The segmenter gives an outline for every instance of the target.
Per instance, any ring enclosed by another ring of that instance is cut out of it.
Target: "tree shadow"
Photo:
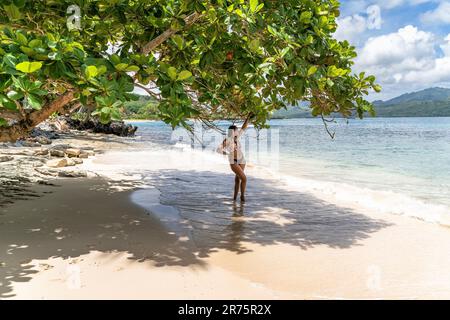
[[[370,234],[390,225],[385,221],[374,219],[348,208],[343,208],[321,200],[309,194],[295,191],[289,191],[281,185],[280,181],[249,177],[247,188],[247,202],[243,204],[231,200],[234,179],[233,175],[214,172],[196,171],[164,170],[146,176],[149,182],[160,190],[161,194],[160,200],[161,204],[177,208],[182,221],[189,227],[188,231],[202,257],[217,249],[225,249],[239,253],[248,252],[245,243],[254,243],[262,245],[289,244],[306,249],[318,245],[326,245],[333,248],[348,248],[369,237]]]
[[[317,245],[325,245],[335,248],[349,248],[389,224],[383,221],[373,219],[345,208],[337,207],[301,192],[288,192],[273,181],[254,178],[249,178],[248,201],[244,206],[229,200],[234,179],[233,175],[201,171],[164,170],[156,172],[145,172],[146,181],[156,186],[161,193],[160,198],[161,204],[154,204],[154,189],[141,189],[137,191],[114,191],[109,182],[101,179],[59,180],[55,182],[60,188],[42,185],[33,187],[33,192],[42,196],[27,200],[20,200],[0,208],[0,298],[13,297],[13,283],[30,281],[33,274],[41,271],[28,263],[34,259],[42,260],[50,258],[75,258],[93,251],[128,253],[130,261],[145,262],[160,267],[168,265],[206,267],[205,262],[201,259],[222,248],[242,255],[250,250],[246,243],[265,245],[281,243],[307,249]],[[141,199],[149,198],[148,203],[133,204],[129,201],[134,192],[141,192]],[[126,186],[130,187],[130,181],[125,181]],[[155,214],[147,214],[150,208]]]

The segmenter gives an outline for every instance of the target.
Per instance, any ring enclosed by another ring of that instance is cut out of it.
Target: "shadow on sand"
[[[109,182],[100,179],[62,180],[55,182],[61,187],[43,186],[34,186],[29,200],[20,200],[0,207],[0,299],[13,296],[13,283],[29,281],[33,273],[38,272],[28,264],[32,259],[47,259],[51,257],[74,258],[92,251],[109,252],[127,252],[132,260],[149,263],[160,267],[168,265],[205,267],[202,258],[221,248],[241,254],[248,251],[246,243],[265,245],[280,243],[307,249],[316,245],[325,245],[335,248],[349,248],[389,224],[383,221],[373,219],[345,208],[337,207],[301,192],[287,192],[273,181],[251,178],[249,182],[247,203],[243,205],[230,201],[230,194],[234,180],[233,176],[214,172],[167,170],[147,174],[147,179],[161,191],[161,204],[175,207],[180,217],[179,221],[165,222],[160,216],[146,214],[146,209],[130,202],[131,191],[114,192]],[[172,231],[175,225],[178,232]]]

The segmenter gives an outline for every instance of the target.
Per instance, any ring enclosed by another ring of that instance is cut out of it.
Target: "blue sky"
[[[339,39],[346,39],[356,46],[359,56],[356,62],[355,71],[366,71],[377,76],[378,81],[383,87],[382,94],[371,94],[370,99],[388,99],[404,93],[435,86],[450,87],[450,0],[341,0],[341,16],[338,21],[339,27],[335,37]]]

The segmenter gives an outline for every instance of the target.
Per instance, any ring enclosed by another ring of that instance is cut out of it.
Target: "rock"
[[[88,130],[97,133],[111,134],[124,137],[134,136],[136,131],[137,131],[137,127],[126,123],[122,121],[114,121],[108,124],[103,124],[96,119],[90,119],[86,121],[81,121],[76,119],[72,119],[68,117],[65,118],[67,123],[71,129],[82,131],[86,131]]]
[[[79,158],[72,158],[74,159],[70,159],[72,160],[76,163],[74,164],[82,164],[83,162],[83,160]]]
[[[88,158],[89,157],[88,153],[84,152],[81,152],[79,156],[77,157],[82,158]]]
[[[70,158],[67,158],[69,159],[65,159],[67,160],[67,165],[65,166],[75,166],[76,164],[75,160]]]
[[[58,145],[53,145],[51,148],[51,150],[58,150],[65,151],[67,149],[72,148],[72,146],[68,144],[56,144]]]
[[[24,147],[40,147],[41,145],[39,143],[31,141],[26,141],[26,140],[24,141],[20,141],[20,145]]]
[[[55,159],[47,161],[46,165],[49,167],[58,168],[62,167],[66,167],[68,164],[68,159],[66,158],[62,158],[64,159]]]
[[[78,157],[80,155],[81,151],[80,149],[70,148],[68,149],[66,149],[65,152],[69,157]]]
[[[45,123],[41,123],[38,127],[33,128],[31,132],[30,133],[30,137],[36,138],[40,137],[44,137],[50,139],[57,139],[59,136],[51,127],[44,122]]]
[[[60,171],[58,174],[59,177],[67,177],[76,178],[83,177],[87,177],[87,172],[85,171],[74,171],[62,170],[64,171]]]
[[[8,155],[12,155],[29,156],[33,156],[33,152],[31,150],[23,149],[22,150],[18,150],[10,151],[7,152]]]
[[[35,156],[40,156],[47,155],[49,154],[49,150],[47,149],[39,149],[41,150],[37,150],[32,154]]]
[[[51,156],[60,157],[65,157],[65,152],[61,150],[50,149],[52,150],[49,151]]]
[[[56,176],[58,175],[58,171],[54,170],[49,170],[41,168],[35,168],[34,170],[41,174],[48,176]]]
[[[44,136],[39,136],[35,138],[35,141],[40,144],[43,145],[48,145],[52,143],[52,141],[48,138]]]
[[[14,159],[14,157],[10,156],[0,156],[0,162],[6,162],[10,161]]]

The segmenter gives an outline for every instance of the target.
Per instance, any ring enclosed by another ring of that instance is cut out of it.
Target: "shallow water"
[[[339,121],[330,128],[337,133],[333,141],[327,134],[321,121],[317,119],[272,120],[270,131],[255,132],[252,128],[248,130],[243,142],[249,162],[264,168],[286,181],[293,187],[300,190],[327,193],[359,202],[368,208],[385,212],[408,215],[429,221],[442,223],[443,215],[450,214],[450,118],[377,118],[362,120]],[[189,144],[201,150],[198,141],[202,140],[205,156],[211,157],[213,149],[221,142],[221,136],[214,132],[197,130],[197,139],[192,141],[180,131],[173,133],[169,127],[160,122],[137,122],[139,139],[150,148],[155,150],[178,149]],[[229,124],[225,122],[218,122],[219,127],[224,130]],[[191,184],[191,188],[201,188],[197,181]]]

